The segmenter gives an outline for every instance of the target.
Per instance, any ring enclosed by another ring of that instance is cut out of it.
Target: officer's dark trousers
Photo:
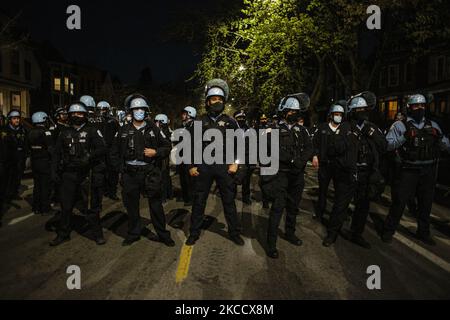
[[[2,169],[0,168],[0,223],[2,220],[2,218],[4,214],[5,206],[5,201],[6,185],[5,181],[6,181],[5,177],[5,173],[1,171]]]
[[[370,201],[368,195],[369,182],[370,170],[359,170],[358,173],[355,192],[354,199],[355,206],[355,210],[352,217],[351,232],[356,235],[362,235],[366,224],[369,213],[370,205]]]
[[[335,178],[333,180],[335,192],[335,195],[333,207],[328,226],[328,234],[334,236],[338,234],[346,218],[349,205],[355,194],[356,182],[355,175],[348,171],[342,169],[336,168],[335,174]]]
[[[110,157],[108,154],[106,165],[107,163],[106,174],[106,179],[105,183],[106,183],[105,190],[107,195],[113,196],[117,194],[117,188],[119,180],[119,172],[112,166]]]
[[[99,167],[92,170],[91,188],[90,193],[91,191],[90,204],[90,210],[95,213],[100,214],[102,210],[103,196],[105,191],[106,177],[106,170],[104,165],[99,165]]]
[[[320,163],[318,174],[319,189],[319,193],[316,213],[320,217],[322,217],[325,211],[327,202],[327,196],[330,182],[333,178],[333,182],[335,185],[334,179],[336,172],[336,166],[332,163]]]
[[[276,191],[270,213],[268,227],[268,235],[267,237],[269,249],[275,249],[278,235],[278,227],[279,227],[282,215],[284,209],[286,209],[285,232],[287,235],[291,235],[295,234],[296,226],[296,217],[299,212],[299,207],[305,183],[304,180],[304,172],[293,173],[290,171],[285,172],[283,171],[279,171],[275,179],[270,183],[275,183],[277,184],[276,188],[271,189]]]
[[[85,207],[89,189],[88,172],[69,172],[67,171],[62,173],[60,188],[61,214],[59,225],[57,229],[58,235],[62,237],[69,237],[72,228],[71,223],[73,212],[76,202],[82,198]],[[93,233],[94,237],[103,237],[103,232],[100,223],[100,219],[99,212],[95,210],[82,210],[88,222],[89,226]]]
[[[422,236],[429,236],[430,232],[430,217],[436,181],[436,173],[437,167],[434,165],[415,168],[404,168],[400,169],[398,178],[394,180],[396,192],[393,192],[395,196],[387,218],[384,225],[384,234],[393,235],[398,227],[406,205],[411,197],[417,196],[417,216],[418,226],[417,233]]]
[[[140,206],[140,199],[141,193],[145,192],[146,188],[145,181],[149,171],[126,171],[122,176],[122,196],[123,202],[128,214],[128,238],[138,238],[141,234],[143,228],[139,210]],[[160,190],[155,190],[154,194],[148,196],[148,200],[150,211],[150,216],[155,230],[161,239],[167,239],[170,237],[170,233],[166,228],[166,221],[164,211],[161,200],[161,195]]]
[[[251,179],[254,169],[251,167],[247,166],[245,176],[243,180],[242,187],[242,195],[243,199],[250,199],[251,195]]]
[[[219,189],[221,195],[225,218],[228,225],[228,233],[232,236],[236,236],[240,234],[241,228],[239,219],[237,213],[235,202],[235,193],[236,187],[232,176],[228,172],[228,165],[199,165],[198,168],[200,175],[194,178],[195,182],[195,186],[193,203],[191,220],[190,235],[196,237],[200,235],[206,205],[207,201],[213,181],[215,181]]]
[[[162,180],[162,185],[161,183],[162,189],[162,200],[164,201],[168,199],[172,199],[173,195],[172,188],[172,183],[170,175],[170,167],[163,167],[162,172],[161,170]]]
[[[10,200],[15,197],[19,195],[19,189],[21,182],[25,169],[25,164],[26,160],[25,156],[19,158],[18,162],[11,162],[7,164],[5,173],[6,177],[6,199]]]
[[[31,162],[34,183],[33,194],[33,199],[32,208],[33,212],[40,213],[46,213],[50,211],[51,181],[51,168],[50,159],[33,159],[32,157]]]
[[[189,173],[189,166],[182,163],[179,167],[179,172],[180,182],[182,193],[183,200],[185,203],[192,202],[193,200],[193,180]]]

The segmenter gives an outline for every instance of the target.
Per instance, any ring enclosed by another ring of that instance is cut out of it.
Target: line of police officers
[[[286,210],[284,239],[296,246],[303,244],[296,234],[296,220],[305,183],[305,168],[309,160],[318,171],[319,194],[314,217],[322,221],[326,210],[327,194],[332,179],[334,187],[334,201],[323,245],[329,247],[341,236],[365,248],[371,248],[363,236],[371,201],[376,200],[384,190],[384,179],[380,172],[380,161],[386,151],[395,152],[397,168],[392,186],[393,202],[384,226],[381,239],[387,243],[391,242],[407,202],[411,197],[418,196],[418,238],[429,245],[435,244],[430,233],[430,216],[440,151],[450,151],[450,143],[437,124],[424,116],[428,98],[421,94],[410,95],[407,104],[408,116],[406,120],[394,122],[386,137],[369,118],[370,110],[376,105],[376,96],[370,92],[363,92],[347,101],[341,101],[331,106],[327,123],[319,124],[311,134],[304,124],[310,102],[308,95],[302,93],[289,95],[282,99],[277,109],[277,116],[270,123],[265,115],[261,115],[258,129],[268,136],[269,146],[273,130],[279,130],[279,155],[279,171],[273,175],[261,175],[259,183],[262,192],[263,208],[271,205],[267,234],[267,255],[272,258],[280,256],[277,249],[278,227]],[[32,115],[33,128],[28,131],[22,126],[19,112],[13,109],[8,115],[9,124],[1,130],[0,140],[1,208],[7,203],[18,198],[20,182],[25,166],[25,159],[30,155],[34,181],[33,212],[44,214],[54,213],[51,209],[51,190],[56,190],[53,199],[61,202],[61,212],[55,216],[57,237],[49,244],[55,246],[70,240],[73,210],[76,206],[85,216],[97,245],[105,244],[100,219],[103,195],[117,201],[117,185],[120,177],[123,203],[128,213],[128,234],[122,245],[130,245],[140,239],[142,228],[139,206],[141,194],[148,199],[150,216],[159,241],[170,247],[175,245],[166,226],[163,202],[172,199],[173,195],[168,158],[172,148],[168,117],[161,114],[151,120],[148,102],[144,96],[135,93],[126,99],[125,106],[131,117],[122,126],[109,114],[110,106],[105,100],[96,104],[92,96],[84,96],[66,110],[62,108],[56,111],[57,122],[50,127],[46,113],[38,112]],[[235,157],[232,163],[226,163],[227,147],[224,143],[221,163],[194,163],[193,153],[190,163],[182,163],[177,167],[185,205],[192,205],[190,232],[185,245],[194,245],[200,236],[208,197],[214,182],[219,189],[230,239],[237,245],[244,245],[241,225],[235,202],[238,185],[242,185],[243,203],[251,204],[250,183],[255,167],[248,163],[248,152],[244,161]],[[245,112],[237,111],[233,118],[223,113],[229,97],[229,88],[224,80],[214,79],[207,83],[205,93],[206,113],[198,118],[195,108],[187,107],[182,112],[182,126],[194,136],[194,121],[200,122],[203,132],[209,129],[218,129],[224,136],[227,129],[249,130]],[[343,229],[352,199],[355,205],[350,230]],[[202,154],[209,144],[206,140],[199,146],[192,140],[192,151],[199,147]]]

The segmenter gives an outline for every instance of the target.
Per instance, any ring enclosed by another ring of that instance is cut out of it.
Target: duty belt
[[[144,165],[132,165],[126,164],[125,169],[126,172],[130,173],[134,173],[147,172],[151,170],[154,166],[152,164]]]

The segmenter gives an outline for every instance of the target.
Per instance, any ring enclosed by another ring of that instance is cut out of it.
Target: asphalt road
[[[321,245],[325,232],[324,226],[312,219],[313,202],[316,198],[317,184],[314,170],[308,169],[307,184],[297,222],[297,234],[304,242],[303,246],[296,248],[283,239],[279,240],[280,259],[274,261],[266,256],[264,250],[269,210],[263,209],[259,201],[254,200],[252,205],[243,205],[238,194],[237,207],[242,219],[245,247],[238,247],[228,239],[220,198],[212,193],[208,202],[205,229],[199,241],[192,247],[184,247],[189,225],[190,209],[173,200],[164,205],[176,247],[169,248],[158,242],[150,240],[152,228],[145,198],[141,203],[141,215],[145,220],[147,236],[130,247],[122,247],[121,242],[126,234],[127,218],[121,202],[105,199],[102,223],[108,243],[100,247],[93,242],[83,228],[83,219],[80,215],[75,219],[76,231],[72,232],[72,240],[56,248],[49,247],[48,243],[56,235],[44,229],[48,218],[31,214],[32,179],[24,179],[23,184],[30,188],[24,192],[25,200],[19,201],[6,213],[0,233],[0,299],[274,299],[450,299],[450,209],[437,205],[433,207],[433,234],[438,244],[435,248],[427,246],[414,239],[415,219],[406,215],[392,245],[383,244],[377,234],[376,227],[386,214],[389,204],[389,199],[371,205],[371,215],[365,234],[373,249],[366,250],[340,238],[333,247],[326,248]],[[69,290],[66,284],[68,277],[67,268],[72,265],[79,266],[81,271],[81,290]],[[369,290],[366,284],[368,278],[367,267],[377,265],[381,272],[381,289]],[[261,199],[256,176],[253,182],[254,198]],[[174,185],[178,186],[178,177],[174,176]]]

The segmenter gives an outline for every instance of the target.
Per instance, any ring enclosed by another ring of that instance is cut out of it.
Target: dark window
[[[405,83],[409,84],[409,83],[413,82],[413,64],[409,62],[405,64]]]
[[[25,70],[25,79],[29,81],[30,79],[31,81],[31,63],[28,61],[26,59],[24,64]]]
[[[3,58],[1,50],[0,52],[0,73],[4,72],[3,71]]]
[[[398,86],[399,82],[399,66],[397,65],[391,65],[389,66],[388,75],[388,85],[389,87],[393,87]]]
[[[387,69],[386,67],[382,67],[380,71],[380,81],[379,86],[380,88],[384,88],[386,87],[387,79]]]
[[[20,56],[19,51],[15,50],[13,50],[11,56],[11,68],[12,74],[16,75],[20,75]]]
[[[441,56],[437,58],[437,80],[440,81],[444,79],[444,75],[445,61],[445,57],[443,56]]]

